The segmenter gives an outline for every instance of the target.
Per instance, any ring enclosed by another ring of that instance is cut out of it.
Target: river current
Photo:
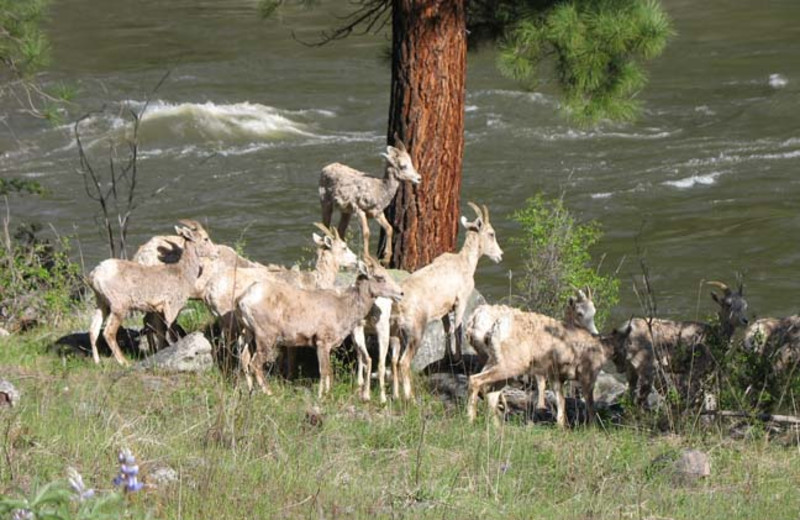
[[[476,284],[491,300],[507,295],[509,270],[518,277],[524,259],[509,239],[520,232],[508,216],[538,191],[554,198],[563,193],[568,207],[583,220],[597,219],[606,233],[593,252],[604,270],[617,270],[622,283],[622,301],[614,313],[619,320],[640,309],[630,285],[641,272],[638,255],[646,255],[662,314],[701,319],[715,310],[701,281],[719,279],[732,283],[740,272],[754,316],[798,313],[800,276],[800,1],[665,1],[677,31],[664,55],[648,66],[650,82],[640,96],[645,108],[638,121],[584,130],[570,127],[557,111],[558,97],[547,80],[533,93],[498,75],[491,48],[469,55],[463,200],[487,204],[506,255],[502,264],[481,261]],[[167,233],[178,218],[195,218],[207,224],[216,242],[242,241],[249,256],[260,261],[286,263],[310,257],[312,222],[320,219],[316,188],[320,167],[335,160],[380,175],[389,101],[388,38],[384,35],[356,36],[322,47],[307,47],[296,40],[313,40],[347,9],[343,3],[285,12],[275,20],[259,21],[253,1],[62,0],[54,2],[48,28],[54,63],[39,78],[46,87],[61,83],[77,87],[77,97],[65,116],[68,122],[92,112],[80,127],[84,143],[98,169],[106,166],[110,143],[121,143],[128,128],[126,112],[149,104],[140,124],[139,192],[143,201],[132,217],[130,242],[137,245],[152,235]],[[98,206],[85,197],[71,123],[55,127],[25,115],[12,99],[0,101],[0,174],[36,178],[48,189],[47,197],[13,197],[10,201],[11,218],[49,223],[60,234],[77,236],[87,269],[108,254],[97,226]],[[168,71],[169,75],[157,91],[153,89]]]

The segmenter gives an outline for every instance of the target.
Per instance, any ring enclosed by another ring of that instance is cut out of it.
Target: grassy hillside
[[[447,406],[428,394],[415,406],[364,404],[356,401],[353,382],[339,370],[332,396],[317,403],[315,381],[273,384],[276,396],[248,395],[244,388],[214,372],[203,375],[169,375],[120,369],[109,358],[98,368],[88,359],[62,359],[45,349],[58,335],[40,330],[24,336],[0,338],[0,377],[12,381],[23,394],[18,407],[0,409],[0,496],[31,497],[47,482],[64,478],[68,467],[76,468],[101,497],[111,492],[118,450],[128,446],[136,456],[147,487],[116,504],[111,517],[142,518],[229,519],[252,518],[610,518],[797,519],[800,508],[800,451],[756,434],[745,440],[733,440],[719,427],[698,428],[691,436],[654,434],[632,418],[626,425],[561,431],[551,426],[508,423],[499,428],[484,420],[468,425],[463,406]],[[669,459],[685,448],[700,449],[711,456],[711,477],[695,482],[679,482],[669,470]],[[175,469],[178,479],[170,483],[153,483],[161,468]]]

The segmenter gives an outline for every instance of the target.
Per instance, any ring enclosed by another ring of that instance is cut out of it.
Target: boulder
[[[711,472],[710,459],[707,454],[698,450],[688,449],[682,451],[680,455],[673,465],[675,476],[684,481],[691,481],[710,476]]]
[[[212,368],[214,364],[211,345],[202,332],[197,331],[182,338],[174,344],[158,352],[152,356],[138,363],[136,367],[140,369],[154,369],[171,372],[203,372]]]
[[[6,337],[10,336],[10,333],[5,329],[1,327],[0,328],[0,337]]]
[[[701,451],[692,449],[685,449],[678,452],[673,452],[662,455],[653,460],[650,467],[650,471],[656,471],[663,472],[669,475],[676,484],[691,484],[699,479],[707,477],[711,475],[710,457],[705,453]]]

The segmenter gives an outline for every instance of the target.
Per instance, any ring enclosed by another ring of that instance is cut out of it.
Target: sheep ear
[[[322,247],[325,243],[324,238],[319,235],[315,233],[312,233],[312,237],[314,242],[318,247]]]
[[[326,248],[331,249],[333,249],[333,240],[330,236],[327,236],[323,237],[323,242]]]
[[[584,301],[587,299],[586,295],[583,290],[579,289],[577,292],[578,296],[578,301]]]
[[[368,268],[366,263],[360,260],[359,259],[357,266],[357,270],[358,274],[364,276],[368,277],[369,273]]]
[[[178,235],[187,240],[191,241],[194,239],[192,231],[188,227],[182,226],[175,226],[175,230]]]
[[[387,147],[388,153],[382,153],[381,156],[385,158],[387,162],[394,166],[396,166],[396,158],[394,154],[393,155],[392,147]]]
[[[464,228],[469,229],[469,223],[464,215],[460,219],[461,224]]]
[[[574,306],[576,302],[574,297],[570,296],[568,300],[568,304],[571,308],[572,307]]]
[[[719,296],[715,293],[716,292],[711,291],[711,296],[714,301],[721,306],[723,303]]]

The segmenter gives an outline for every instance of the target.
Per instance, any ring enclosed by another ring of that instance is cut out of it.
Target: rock
[[[9,332],[5,329],[1,327],[0,328],[0,337],[6,337],[10,336],[10,332]]]
[[[711,473],[710,460],[708,455],[702,451],[691,449],[685,449],[678,453],[672,453],[664,454],[654,459],[651,465],[651,469],[656,471],[668,473],[676,483],[689,484],[701,478],[709,477]]]
[[[173,372],[202,372],[211,369],[214,365],[211,345],[201,332],[194,332],[152,356],[138,363],[136,367],[140,369],[155,369]]]
[[[627,390],[627,384],[622,382],[612,375],[601,370],[596,381],[594,392],[595,404],[600,408],[609,406],[617,403]]]
[[[710,476],[711,472],[710,459],[707,454],[698,450],[687,449],[683,451],[680,456],[675,462],[673,466],[676,476],[684,480],[690,481]]]
[[[160,467],[148,473],[147,478],[148,483],[155,485],[156,487],[168,485],[179,480],[179,476],[176,470],[170,467],[166,466],[164,467]]]
[[[15,407],[18,403],[20,398],[20,394],[19,392],[12,383],[6,380],[0,379],[0,407]]]

